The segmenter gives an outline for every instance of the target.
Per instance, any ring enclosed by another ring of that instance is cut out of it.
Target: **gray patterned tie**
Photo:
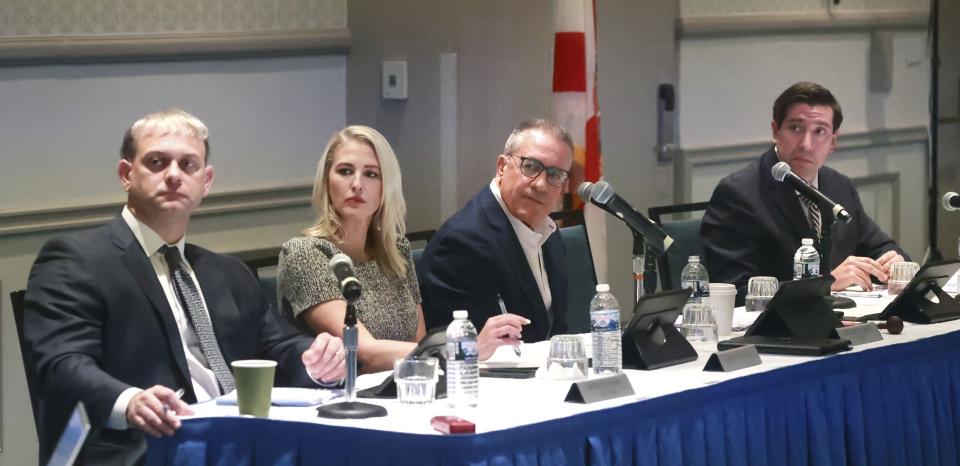
[[[164,245],[160,249],[169,267],[175,290],[182,307],[186,312],[200,342],[201,349],[209,367],[214,373],[224,393],[228,393],[234,389],[234,379],[218,345],[210,319],[206,312],[198,290],[186,269],[182,265],[181,256],[177,248]]]
[[[809,221],[816,234],[817,238],[821,238],[821,215],[820,210],[816,202],[813,201],[804,196],[800,196],[802,201],[807,205]]]

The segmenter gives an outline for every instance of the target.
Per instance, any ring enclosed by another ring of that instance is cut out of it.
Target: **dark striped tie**
[[[805,203],[808,208],[808,218],[811,226],[816,234],[817,238],[821,238],[821,215],[820,210],[816,202],[813,201],[804,196],[800,196],[801,200]]]
[[[175,290],[182,307],[186,313],[200,342],[201,349],[209,367],[213,372],[224,394],[234,390],[234,379],[218,345],[211,323],[198,290],[186,269],[182,265],[181,256],[177,248],[164,245],[160,250],[167,262],[173,282]]]

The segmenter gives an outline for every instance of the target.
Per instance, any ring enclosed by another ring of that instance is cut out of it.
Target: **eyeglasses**
[[[555,167],[547,167],[537,159],[520,156],[516,156],[512,154],[507,155],[511,157],[517,157],[520,161],[519,167],[522,175],[532,178],[536,178],[544,171],[546,171],[546,178],[548,183],[553,186],[558,187],[562,186],[567,180],[570,174],[568,171]]]

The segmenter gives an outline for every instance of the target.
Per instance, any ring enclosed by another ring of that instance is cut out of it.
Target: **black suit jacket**
[[[93,426],[81,458],[90,463],[122,463],[139,458],[145,445],[142,432],[135,428],[121,431],[103,427],[119,394],[130,387],[148,388],[156,384],[186,389],[185,401],[196,402],[178,329],[152,264],[120,215],[103,227],[53,238],[43,246],[33,266],[26,291],[24,331],[31,368],[36,375],[41,426],[39,435],[41,463],[45,462],[77,400],[84,402]],[[316,386],[306,374],[300,358],[312,341],[287,324],[263,297],[255,277],[240,261],[188,244],[184,252],[199,281],[219,345],[227,362],[240,359],[259,358],[278,360],[277,384]]]
[[[793,257],[803,238],[814,238],[817,251],[823,251],[795,192],[788,184],[774,180],[770,169],[779,161],[772,146],[759,160],[721,180],[714,191],[708,208],[704,215],[700,233],[705,255],[704,259],[711,281],[735,284],[738,290],[737,303],[742,304],[748,279],[756,275],[775,276],[781,281],[793,280]],[[877,258],[890,249],[908,257],[865,213],[856,190],[849,178],[825,166],[818,171],[818,188],[832,200],[842,205],[852,217],[851,223],[835,223],[832,230],[831,265],[821,264],[821,274],[827,274],[850,255]],[[831,215],[830,209],[820,206],[825,225]]]
[[[541,341],[566,331],[567,273],[565,269],[565,250],[559,233],[553,233],[541,248],[552,297],[551,309],[547,311],[529,265],[511,224],[490,189],[486,185],[466,206],[446,221],[431,239],[417,265],[417,269],[426,324],[429,329],[448,325],[452,320],[452,311],[462,309],[468,310],[470,319],[479,331],[487,319],[500,313],[497,298],[499,293],[510,312],[530,319],[531,323],[522,329],[523,340],[527,342]]]

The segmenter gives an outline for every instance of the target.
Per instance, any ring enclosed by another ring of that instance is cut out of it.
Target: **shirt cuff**
[[[311,380],[320,387],[325,388],[334,388],[343,385],[344,379],[340,379],[339,381],[331,382],[324,382],[314,378],[310,373],[308,369],[305,366],[305,371],[309,379]]]
[[[122,392],[118,397],[114,404],[109,417],[105,425],[108,429],[124,430],[128,428],[126,414],[127,408],[131,399],[143,390],[136,387],[130,387]]]

